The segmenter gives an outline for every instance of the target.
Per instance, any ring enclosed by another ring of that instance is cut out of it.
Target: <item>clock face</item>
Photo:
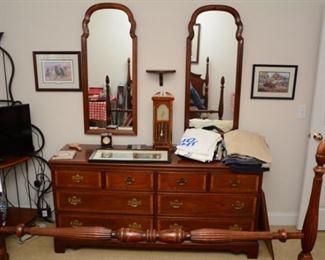
[[[110,147],[112,144],[112,136],[110,134],[104,133],[101,136],[101,145],[103,146]]]
[[[111,140],[110,137],[106,136],[105,137],[104,136],[102,140],[103,144],[107,145],[110,144]]]
[[[167,106],[168,105],[162,104],[157,108],[157,120],[160,121],[168,121],[169,119],[169,110]]]

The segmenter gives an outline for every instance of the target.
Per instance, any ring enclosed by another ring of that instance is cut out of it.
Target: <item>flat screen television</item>
[[[19,104],[21,105],[5,106],[1,106],[0,109],[0,159],[4,160],[9,157],[30,155],[34,153],[33,137],[31,124],[30,109],[29,104]]]

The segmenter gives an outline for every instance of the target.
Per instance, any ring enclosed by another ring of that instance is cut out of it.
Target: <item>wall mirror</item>
[[[221,5],[208,5],[199,8],[194,12],[188,25],[189,35],[187,39],[186,60],[186,80],[185,103],[185,128],[192,127],[200,127],[215,128],[220,129],[224,132],[238,128],[240,97],[242,67],[243,47],[243,40],[242,36],[243,26],[238,12],[232,7]]]
[[[83,33],[81,37],[82,77],[83,100],[84,112],[84,126],[86,134],[100,134],[104,132],[110,132],[114,135],[137,135],[137,38],[135,34],[136,23],[132,13],[126,6],[114,3],[102,3],[91,6],[86,12],[82,23]]]

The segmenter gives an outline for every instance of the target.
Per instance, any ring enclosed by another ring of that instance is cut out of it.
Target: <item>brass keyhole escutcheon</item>
[[[182,208],[183,202],[177,199],[173,200],[175,201],[170,201],[169,203],[171,207],[175,209],[179,209],[181,206]]]
[[[68,200],[69,204],[75,206],[81,204],[81,198],[79,198],[76,196],[71,196],[73,197],[69,197]]]
[[[242,229],[242,227],[240,225],[236,224],[232,225],[231,224],[228,228],[229,230],[236,231],[241,231]]]
[[[78,183],[77,184],[82,182],[84,178],[84,177],[78,174],[72,176],[72,180],[74,183]]]
[[[230,179],[229,182],[230,186],[234,188],[238,188],[240,185],[240,180],[236,179]]]
[[[137,229],[141,229],[142,227],[142,225],[136,222],[132,222],[134,223],[131,223],[127,226],[130,228]]]
[[[245,203],[237,200],[237,201],[232,204],[232,208],[236,210],[240,210],[244,208],[245,207]]]
[[[83,225],[83,223],[77,219],[73,219],[75,220],[70,221],[70,226],[73,227],[79,227]]]
[[[171,224],[169,227],[169,229],[174,230],[182,229],[183,227],[184,226],[177,224],[179,223],[173,223],[175,224]]]
[[[142,205],[142,201],[135,198],[131,198],[133,199],[128,200],[128,205],[134,208],[137,208],[141,206]]]
[[[176,182],[178,186],[183,186],[187,184],[188,183],[187,179],[186,179],[182,177],[183,178],[178,179]]]
[[[135,179],[129,176],[128,176],[124,178],[124,182],[128,185],[133,185],[135,183]]]

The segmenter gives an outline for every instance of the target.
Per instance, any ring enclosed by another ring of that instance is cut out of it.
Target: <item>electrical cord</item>
[[[38,138],[37,138],[39,147],[34,153],[35,154],[39,154],[37,153],[41,152],[45,145],[45,139],[44,135],[40,129],[36,126],[33,124],[31,124],[33,133],[37,136],[36,137],[40,137],[41,139],[41,145],[40,143]]]
[[[32,156],[34,164],[37,162],[40,171],[36,174],[34,183],[32,185],[34,190],[36,191],[35,196],[34,202],[38,210],[39,216],[40,217],[49,222],[53,222],[51,219],[52,213],[51,208],[45,197],[51,192],[52,184],[52,182],[50,178],[45,174],[45,171],[46,165],[49,169],[49,165],[47,161],[42,157],[38,155],[35,154]],[[36,168],[36,166],[33,167]]]

